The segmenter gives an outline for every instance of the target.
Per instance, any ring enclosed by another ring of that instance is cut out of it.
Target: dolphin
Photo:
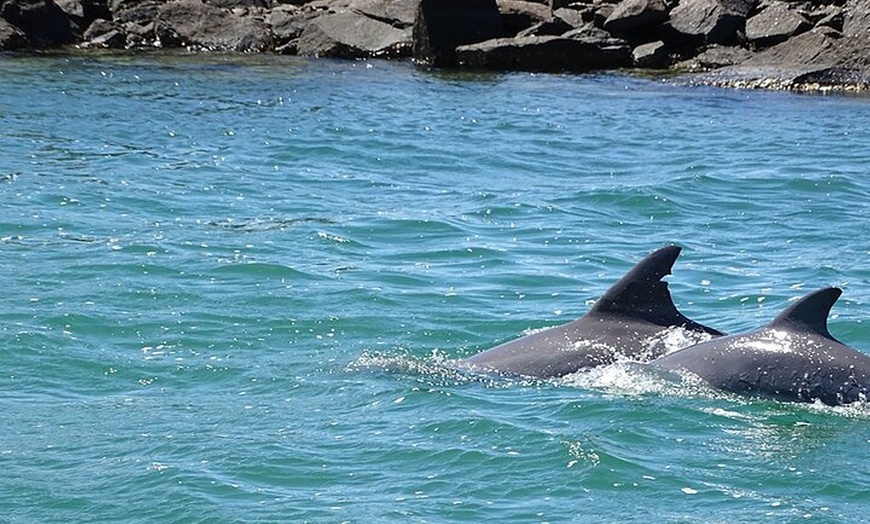
[[[567,324],[542,330],[500,345],[458,362],[456,367],[477,372],[492,372],[540,378],[560,377],[583,369],[611,363],[624,358],[645,361],[649,361],[672,350],[707,340],[723,333],[693,321],[679,312],[673,302],[666,283],[661,279],[669,274],[682,248],[675,246],[667,246],[650,253],[608,290],[585,315]]]
[[[828,332],[827,317],[832,307],[843,291],[839,288],[827,287],[810,293],[788,307],[766,326],[751,332],[724,337],[688,347],[655,360],[653,364],[670,370],[687,371],[700,377],[714,387],[731,392],[746,393],[788,401],[811,402],[818,400],[829,405],[842,405],[870,398],[870,356],[838,341]]]

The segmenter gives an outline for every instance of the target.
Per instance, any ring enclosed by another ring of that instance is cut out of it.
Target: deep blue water
[[[443,362],[582,315],[603,291],[647,252],[673,242],[685,248],[669,281],[678,306],[693,319],[732,333],[764,325],[794,298],[821,286],[838,285],[846,290],[830,320],[832,334],[863,351],[870,351],[870,99],[708,89],[617,75],[571,76],[426,72],[396,63],[311,61],[273,57],[85,56],[2,56],[0,60],[0,366],[0,515],[12,522],[824,522],[862,522],[870,505],[870,410],[865,406],[834,408],[736,397],[668,379],[640,364],[619,364],[551,382],[475,379],[449,371]]]

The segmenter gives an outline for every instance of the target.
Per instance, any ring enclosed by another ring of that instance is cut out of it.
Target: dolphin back
[[[688,371],[700,377],[714,387],[728,391],[762,395],[789,401],[811,402],[817,400],[830,405],[846,404],[870,399],[870,356],[835,339],[828,331],[827,319],[832,307],[842,292],[839,288],[829,287],[812,292],[794,302],[765,327],[745,333],[716,339],[686,348],[657,359],[653,364],[667,369]]]

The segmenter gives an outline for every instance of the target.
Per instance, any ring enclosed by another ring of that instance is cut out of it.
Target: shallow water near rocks
[[[818,287],[837,284],[846,291],[834,308],[829,329],[845,343],[870,352],[870,240],[867,223],[870,201],[870,99],[691,88],[627,76],[432,73],[395,63],[311,61],[276,57],[172,56],[7,56],[0,58],[0,286],[4,291],[0,311],[1,513],[14,522],[861,522],[870,503],[870,414],[866,406],[831,408],[734,397],[627,362],[548,382],[468,376],[444,365],[513,337],[575,318],[642,256],[667,243],[685,247],[669,280],[677,305],[691,318],[731,333],[768,323],[794,298]]]

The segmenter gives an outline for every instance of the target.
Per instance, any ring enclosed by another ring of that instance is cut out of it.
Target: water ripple
[[[249,56],[108,56],[4,56],[0,177],[0,283],[5,291],[0,319],[4,432],[0,448],[7,480],[0,510],[22,521],[347,521],[696,522],[773,520],[859,522],[865,515],[867,407],[796,406],[723,394],[689,379],[626,362],[550,382],[469,375],[452,369],[449,363],[533,330],[563,323],[583,314],[612,283],[655,247],[675,243],[685,248],[667,280],[677,305],[693,318],[733,333],[766,324],[795,298],[819,286],[840,285],[847,291],[832,311],[831,330],[837,337],[867,351],[870,244],[863,233],[870,194],[864,182],[870,109],[865,99],[690,88],[618,75],[542,75],[424,71],[405,64]]]

